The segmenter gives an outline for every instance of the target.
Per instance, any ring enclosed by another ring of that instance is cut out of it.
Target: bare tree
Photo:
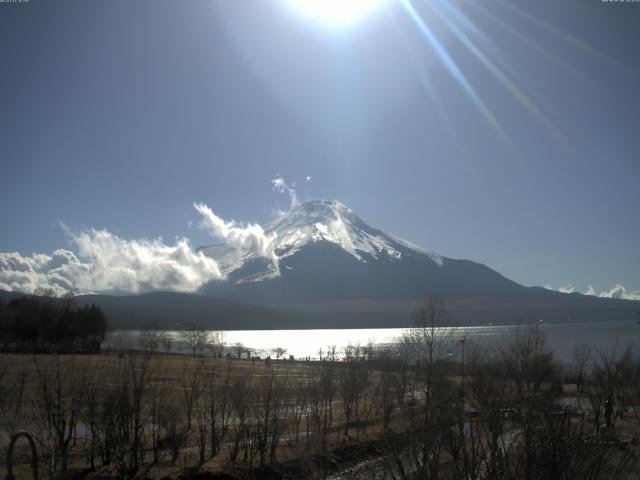
[[[155,330],[143,330],[140,334],[138,340],[138,344],[140,348],[151,353],[155,353],[160,347],[163,335],[162,332]]]
[[[572,357],[571,373],[574,380],[579,389],[584,384],[592,354],[591,348],[586,344],[582,343],[575,346]]]
[[[361,409],[361,405],[366,389],[369,375],[366,350],[358,344],[354,345],[349,344],[344,350],[344,365],[342,365],[338,373],[338,387],[342,400],[345,423],[344,438],[348,437],[350,428],[353,421],[356,426],[359,424]],[[356,428],[358,434],[360,429]]]
[[[14,432],[20,419],[25,415],[24,408],[24,399],[27,375],[26,369],[23,365],[15,369],[6,364],[0,366],[0,422],[5,428],[7,432]]]
[[[74,437],[79,407],[79,399],[78,390],[72,384],[71,378],[73,374],[74,362],[66,362],[63,366],[61,357],[55,356],[53,360],[53,369],[50,365],[44,366],[36,356],[34,360],[38,379],[38,392],[35,402],[36,410],[41,422],[43,430],[49,434],[45,439],[41,439],[41,445],[48,456],[50,460],[48,464],[51,476],[55,477],[66,474],[68,467],[70,445]],[[50,444],[47,439],[51,439]]]
[[[287,381],[286,372],[276,370],[272,370],[269,374],[261,376],[259,380],[255,385],[256,389],[257,401],[253,403],[251,424],[252,430],[252,450],[259,454],[259,460],[262,466],[265,462],[267,456],[272,464],[275,460],[276,450],[281,436],[284,430],[286,417],[285,413],[286,405],[284,398],[284,386]]]
[[[205,349],[209,344],[211,340],[211,332],[197,325],[191,325],[186,330],[181,331],[181,337],[183,341],[191,350],[194,357],[199,353],[202,354]]]
[[[95,462],[99,449],[103,442],[103,426],[100,421],[101,416],[100,407],[100,400],[104,394],[104,381],[107,376],[107,371],[103,360],[96,365],[83,371],[80,382],[81,406],[79,413],[79,421],[84,424],[88,431],[89,437],[89,447],[87,453],[87,460],[91,469],[95,470]]]
[[[307,375],[297,375],[294,380],[292,396],[294,400],[294,403],[291,407],[292,424],[294,429],[294,438],[296,442],[299,441],[300,424],[303,417],[309,418],[308,410],[309,390],[309,381]],[[307,429],[307,436],[309,433]]]
[[[226,337],[225,332],[219,331],[211,331],[208,342],[208,348],[211,354],[215,358],[222,358],[225,349],[226,341]]]
[[[229,402],[232,376],[232,364],[228,362],[223,373],[209,365],[205,376],[206,380],[205,391],[203,397],[207,416],[210,448],[210,458],[213,458],[220,450],[222,442],[228,432],[232,411]]]
[[[287,352],[287,349],[280,347],[276,347],[271,350],[272,354],[277,358],[275,359],[280,359],[280,358],[285,356]]]
[[[232,463],[236,462],[241,446],[249,444],[248,437],[249,407],[250,409],[249,393],[252,386],[252,378],[248,379],[235,378],[232,385],[230,385],[229,400],[233,413],[233,421],[231,427],[231,440],[232,444],[230,454],[230,459]]]
[[[393,360],[388,352],[382,355],[378,362],[379,377],[377,386],[374,397],[377,399],[377,406],[382,417],[384,431],[389,431],[392,416],[394,412],[403,399],[401,388],[403,388],[398,374],[394,369],[394,365]]]
[[[418,307],[415,313],[415,327],[404,332],[403,336],[405,342],[417,359],[418,371],[423,377],[425,408],[429,409],[433,393],[434,373],[434,365],[437,359],[445,355],[452,347],[452,339],[454,331],[449,324],[444,301],[440,297],[430,296],[425,302]]]
[[[148,392],[149,396],[148,407],[148,426],[154,465],[160,461],[161,441],[162,428],[161,427],[162,411],[166,403],[166,400],[173,388],[163,381],[156,381],[150,383]],[[163,368],[163,365],[160,361],[156,366],[159,370]]]
[[[159,410],[158,422],[163,432],[163,437],[160,441],[160,449],[169,449],[171,456],[171,461],[175,463],[178,459],[186,439],[186,432],[183,427],[182,422],[181,410],[176,399],[172,399],[168,396],[163,399],[163,404]]]
[[[173,347],[173,337],[169,334],[167,332],[163,332],[160,338],[160,343],[166,355],[170,354]]]
[[[186,430],[190,431],[192,427],[193,410],[196,405],[200,392],[200,387],[203,367],[202,362],[196,360],[196,363],[184,362],[183,367],[182,374],[180,378],[180,386],[182,391],[184,402],[184,409],[186,421]]]

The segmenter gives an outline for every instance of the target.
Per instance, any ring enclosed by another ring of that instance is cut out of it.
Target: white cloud
[[[558,291],[564,293],[571,293],[575,292],[575,288],[570,284],[566,285],[568,286],[558,288]]]
[[[256,252],[260,255],[268,258],[277,259],[274,251],[276,234],[266,235],[262,227],[257,224],[240,224],[232,220],[227,222],[215,214],[207,205],[200,203],[193,203],[194,207],[202,217],[199,227],[209,232],[210,234],[223,240],[229,245],[237,249],[250,249]]]
[[[640,300],[640,290],[628,292],[624,286],[620,284],[617,284],[609,290],[602,292],[598,294],[592,285],[588,285],[588,289],[584,293],[584,295],[595,296],[603,298],[623,299],[630,300]],[[543,287],[550,290],[556,290],[563,293],[572,293],[576,291],[572,284],[568,284],[566,287],[562,287],[555,289],[550,285],[547,284]]]
[[[554,289],[550,284],[546,284],[545,283],[544,288],[548,290],[557,291],[563,293],[573,293],[575,292],[575,288],[574,288],[571,283],[564,287],[560,287],[556,289]]]
[[[601,292],[599,296],[605,298],[623,299],[630,300],[640,300],[640,290],[633,291],[628,293],[626,289],[623,285],[617,284],[609,290]]]
[[[276,176],[272,181],[273,190],[279,193],[284,193],[288,194],[290,200],[290,204],[289,211],[296,207],[299,203],[296,192],[295,187],[295,182],[290,185],[289,186],[282,176]],[[311,177],[307,177],[307,181],[310,181]],[[281,214],[286,212],[278,212]]]
[[[24,256],[19,253],[0,253],[0,288],[30,293],[39,287],[50,287],[59,295],[66,292],[83,293],[140,293],[157,290],[194,291],[208,281],[223,278],[215,261],[202,254],[192,250],[187,239],[177,239],[175,245],[167,245],[160,238],[151,240],[145,239],[125,240],[106,230],[89,229],[76,234],[66,230],[71,242],[77,249],[77,253],[64,249],[54,251],[51,255],[39,254]]]
[[[203,253],[194,251],[186,238],[177,238],[174,244],[165,244],[161,238],[126,240],[106,230],[90,229],[75,233],[61,224],[75,250],[59,249],[50,254],[35,253],[29,256],[18,253],[0,253],[0,289],[20,291],[31,293],[41,286],[53,289],[56,294],[72,293],[103,293],[126,294],[163,290],[193,292],[207,282],[224,278],[216,261]],[[202,217],[198,227],[205,230],[239,250],[251,250],[257,254],[274,260],[277,266],[277,257],[274,252],[276,235],[266,235],[262,227],[256,224],[246,225],[224,220],[218,216],[205,204],[193,203],[194,207]],[[290,187],[283,184],[285,191]]]
[[[21,291],[31,293],[38,287],[44,286],[52,288],[59,294],[74,290],[74,277],[79,273],[86,273],[87,266],[81,263],[72,251],[65,250],[56,250],[52,255],[40,254],[34,254],[30,256],[24,256],[17,252],[0,253],[0,289]]]

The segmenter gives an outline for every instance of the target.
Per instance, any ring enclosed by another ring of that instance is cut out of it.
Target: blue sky
[[[204,202],[225,219],[264,223],[272,219],[274,209],[287,207],[287,197],[271,190],[276,174],[295,184],[299,198],[339,199],[372,223],[445,256],[476,260],[525,285],[573,286],[583,292],[590,284],[599,292],[620,283],[630,290],[640,290],[640,158],[640,60],[638,56],[640,4],[604,3],[598,0],[387,1],[368,14],[339,24],[321,20],[299,9],[295,0],[233,1],[53,1],[32,0],[18,4],[0,3],[0,218],[0,252],[45,253],[71,246],[59,221],[76,230],[95,226],[127,239],[189,237],[193,246],[212,242],[207,234],[188,225],[198,219],[192,202]]]

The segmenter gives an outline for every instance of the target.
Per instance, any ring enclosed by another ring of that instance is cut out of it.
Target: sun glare
[[[294,5],[304,13],[320,21],[331,23],[343,23],[351,21],[366,14],[370,13],[379,6],[384,0],[290,0]]]

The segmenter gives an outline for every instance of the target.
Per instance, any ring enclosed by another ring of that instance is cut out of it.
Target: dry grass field
[[[352,437],[363,441],[374,437],[380,430],[380,416],[374,407],[372,395],[359,406],[359,418],[366,414],[366,422],[345,431],[345,415],[338,390],[337,364],[326,361],[324,370],[335,370],[330,392],[323,392],[318,384],[319,365],[274,360],[268,368],[263,361],[217,359],[182,355],[147,354],[138,352],[112,352],[102,355],[3,355],[0,370],[1,396],[0,450],[5,453],[10,432],[23,429],[32,432],[37,439],[42,474],[54,476],[54,470],[81,471],[94,465],[92,476],[129,474],[125,470],[136,462],[137,475],[153,478],[180,475],[196,466],[201,471],[215,471],[231,463],[254,465],[265,464],[265,459],[283,461],[302,457],[308,452],[336,448]],[[27,442],[19,442],[16,472],[29,478]],[[131,444],[122,450],[123,441],[136,443],[132,438],[138,438],[137,459],[131,459]],[[319,440],[316,429],[324,427],[326,421],[329,425]],[[331,408],[323,396],[330,395]],[[0,465],[7,467],[3,454]]]
[[[230,475],[222,478],[261,478],[498,479],[589,478],[626,479],[640,470],[637,436],[640,425],[640,358],[627,352],[617,357],[601,357],[586,365],[558,366],[537,330],[522,331],[500,353],[469,349],[467,364],[437,359],[436,351],[445,339],[426,328],[409,341],[419,355],[411,361],[398,350],[379,352],[355,345],[340,359],[311,362],[243,360],[135,351],[112,351],[97,355],[48,355],[2,354],[0,366],[0,451],[6,452],[10,433],[24,429],[34,433],[38,450],[40,478],[216,478],[204,474]],[[14,461],[16,478],[31,478],[27,442],[19,441]],[[3,454],[0,469],[8,468]]]

